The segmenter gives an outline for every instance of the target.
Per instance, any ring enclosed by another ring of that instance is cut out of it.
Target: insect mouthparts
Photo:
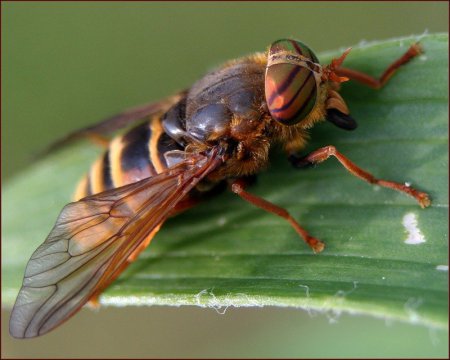
[[[349,115],[343,113],[336,109],[329,109],[327,112],[326,119],[338,127],[347,130],[353,130],[357,128],[357,124],[355,120]]]

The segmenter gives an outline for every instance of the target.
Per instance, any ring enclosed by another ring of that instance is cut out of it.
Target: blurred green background
[[[190,85],[206,71],[226,60],[264,49],[275,39],[291,36],[306,42],[317,52],[346,47],[361,42],[428,32],[448,32],[448,2],[375,2],[367,3],[345,2],[286,2],[258,3],[242,2],[112,3],[2,2],[2,180],[7,180],[33,161],[33,155],[52,141],[75,129],[95,122],[122,109],[164,97]],[[263,357],[447,357],[447,332],[366,317],[334,314],[310,314],[294,309],[230,309],[222,316],[211,309],[154,307],[148,308],[101,309],[98,313],[85,310],[62,327],[41,339],[18,341],[10,338],[7,331],[8,309],[2,309],[2,357]]]

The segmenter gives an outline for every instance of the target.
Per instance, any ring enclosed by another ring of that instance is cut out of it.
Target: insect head
[[[350,50],[346,50],[340,58],[333,60],[329,66],[322,67],[317,57],[309,47],[300,41],[284,39],[275,42],[270,46],[265,77],[265,95],[268,108],[272,118],[284,125],[296,125],[306,118],[319,106],[323,106],[324,93],[327,98],[325,102],[326,119],[342,129],[353,130],[357,125],[354,119],[349,116],[349,111],[344,101],[337,91],[340,83],[348,80],[347,78],[338,76],[334,70],[340,66]]]

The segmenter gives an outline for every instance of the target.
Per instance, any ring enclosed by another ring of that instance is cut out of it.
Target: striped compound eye
[[[293,125],[298,123],[302,120],[307,117],[312,110],[316,102],[318,89],[318,85],[316,81],[315,72],[320,71],[319,61],[314,53],[304,44],[298,41],[284,39],[274,42],[270,47],[265,78],[265,93],[267,105],[271,116],[277,121],[285,125]]]

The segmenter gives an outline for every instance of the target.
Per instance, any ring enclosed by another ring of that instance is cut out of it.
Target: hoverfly
[[[313,51],[302,42],[284,38],[272,43],[267,52],[259,53],[228,62],[203,77],[190,88],[170,98],[125,112],[69,136],[67,140],[90,134],[102,134],[135,123],[133,128],[110,142],[106,151],[93,165],[76,190],[75,201],[64,207],[46,240],[33,254],[27,265],[23,282],[10,319],[10,334],[17,338],[31,338],[47,333],[76,313],[87,302],[96,300],[99,295],[137,256],[149,243],[167,218],[193,206],[224,184],[228,184],[233,192],[250,203],[286,219],[315,253],[324,250],[324,243],[311,235],[284,209],[247,192],[248,179],[267,166],[270,147],[280,143],[286,151],[292,164],[298,168],[321,162],[333,156],[352,174],[368,182],[406,193],[416,199],[422,208],[431,204],[428,195],[404,184],[378,179],[360,168],[332,146],[323,147],[303,157],[298,155],[307,142],[309,128],[322,121],[327,121],[345,130],[354,130],[356,125],[343,98],[339,95],[340,83],[351,79],[376,89],[381,88],[398,68],[420,54],[420,45],[414,44],[398,59],[389,66],[379,79],[341,66],[350,49],[326,66],[321,65]]]

